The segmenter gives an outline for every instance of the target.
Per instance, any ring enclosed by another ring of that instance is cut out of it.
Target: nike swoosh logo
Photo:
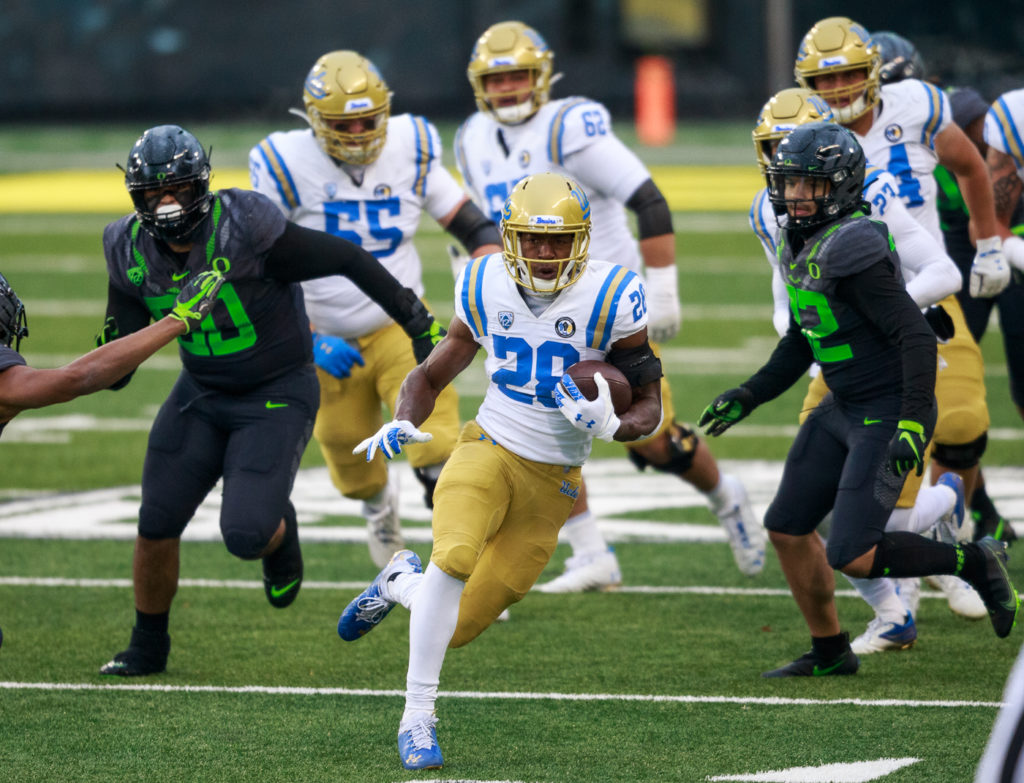
[[[843,665],[845,659],[840,659],[839,661],[829,667],[821,668],[816,664],[813,668],[812,673],[813,676],[819,676],[828,675]]]
[[[297,579],[281,588],[271,585],[270,592],[273,598],[279,598],[290,590],[302,580]]]
[[[864,425],[867,426],[878,423],[881,423],[882,420],[865,418],[863,421]]]
[[[189,271],[184,271],[186,272],[179,274],[173,272],[171,276],[173,281],[177,281],[182,279],[186,277],[190,274]]]
[[[275,403],[267,400],[265,408],[269,409],[273,409],[286,407],[289,405],[286,403]]]

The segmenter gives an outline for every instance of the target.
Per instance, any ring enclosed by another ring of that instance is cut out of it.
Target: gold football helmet
[[[323,55],[314,64],[305,81],[303,97],[307,118],[317,139],[325,152],[333,158],[354,165],[365,166],[375,161],[379,156],[386,140],[387,125],[390,112],[391,92],[378,70],[369,60],[354,51],[338,50]]]
[[[507,124],[518,124],[532,117],[549,98],[550,87],[552,83],[553,54],[542,37],[532,28],[519,21],[509,21],[492,25],[480,36],[474,47],[467,70],[467,76],[473,89],[478,109],[491,115],[500,122]],[[529,86],[513,92],[488,92],[484,86],[485,77],[493,74],[526,70],[531,77]],[[499,101],[513,96],[517,99],[514,105],[500,106]]]
[[[803,88],[787,88],[777,93],[763,106],[752,134],[753,142],[759,166],[763,173],[771,163],[775,144],[796,127],[805,123],[819,121],[834,121],[835,117],[829,105],[811,90]]]
[[[795,68],[796,80],[800,86],[814,91],[831,106],[838,122],[848,125],[874,107],[879,99],[881,59],[880,50],[864,27],[846,17],[830,17],[817,22],[805,36],[799,48]],[[835,73],[862,71],[865,79],[848,85],[827,90],[818,89],[815,83],[818,76]]]
[[[591,224],[589,200],[578,184],[562,175],[548,172],[529,176],[519,181],[515,186],[503,206],[501,224],[504,260],[507,271],[518,284],[535,293],[550,295],[562,290],[575,282],[583,272],[588,260]],[[571,249],[567,257],[558,259],[536,259],[524,257],[522,247],[522,234],[559,234],[572,236]],[[551,278],[535,273],[534,264],[550,265],[558,263],[557,273]]]

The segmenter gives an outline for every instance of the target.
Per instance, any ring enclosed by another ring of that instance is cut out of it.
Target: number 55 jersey
[[[476,340],[488,353],[484,367],[490,383],[475,420],[499,445],[520,456],[540,463],[581,466],[590,452],[592,437],[576,428],[558,411],[553,395],[555,385],[567,368],[581,360],[603,360],[614,343],[647,327],[646,293],[639,276],[621,266],[591,259],[578,280],[552,297],[546,308],[536,314],[527,303],[498,253],[475,259],[464,268],[455,285],[456,316],[468,325]]]

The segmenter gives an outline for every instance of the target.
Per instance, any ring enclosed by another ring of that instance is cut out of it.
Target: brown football
[[[632,405],[632,390],[629,383],[622,372],[612,365],[608,363],[596,360],[583,360],[569,367],[566,372],[573,380],[583,395],[589,400],[597,399],[597,386],[594,380],[594,374],[599,372],[608,383],[615,413],[620,416]]]

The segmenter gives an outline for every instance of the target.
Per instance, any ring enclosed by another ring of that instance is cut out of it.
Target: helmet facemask
[[[4,277],[0,274],[0,344],[19,350],[21,339],[28,336],[27,318],[23,304]]]
[[[478,109],[490,115],[503,124],[519,124],[533,116],[549,99],[551,85],[557,77],[552,77],[553,55],[541,36],[533,29],[519,22],[505,22],[491,26],[478,40],[470,58],[467,75],[473,90]],[[488,76],[523,71],[529,74],[529,84],[513,91],[488,91],[485,85]],[[515,98],[515,104],[501,105],[511,97]]]
[[[366,166],[375,162],[382,152],[386,139],[391,102],[391,93],[378,70],[370,61],[353,51],[341,50],[323,55],[314,65],[306,79],[303,96],[307,118],[320,145],[329,156],[338,161],[355,166]]]

